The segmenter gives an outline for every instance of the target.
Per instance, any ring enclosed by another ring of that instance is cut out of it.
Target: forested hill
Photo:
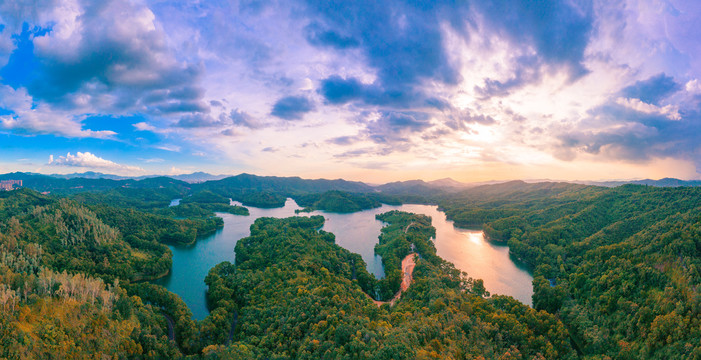
[[[196,189],[209,190],[218,193],[230,193],[234,195],[260,192],[275,193],[281,194],[287,196],[295,194],[314,193],[319,193],[333,190],[337,190],[349,192],[372,192],[373,188],[363,183],[348,181],[340,179],[335,180],[319,179],[304,179],[297,177],[288,177],[258,176],[244,173],[239,175],[217,180],[196,184]]]
[[[304,179],[297,177],[279,177],[242,174],[221,179],[192,184],[168,177],[151,177],[143,179],[113,179],[73,177],[68,179],[38,174],[16,172],[0,175],[0,180],[12,179],[24,181],[24,186],[39,191],[68,192],[72,193],[89,190],[107,190],[119,187],[144,188],[163,188],[176,187],[180,189],[208,190],[220,193],[229,192],[239,193],[266,192],[285,194],[318,193],[334,190],[359,193],[364,192],[375,192],[374,188],[361,182],[356,182],[339,179],[334,180],[320,179]]]
[[[236,264],[223,263],[214,268],[207,279],[212,314],[201,322],[194,322],[184,302],[162,287],[136,281],[161,275],[170,267],[171,255],[164,243],[189,243],[222,225],[211,213],[227,207],[228,197],[213,190],[185,188],[183,183],[158,177],[135,187],[120,187],[102,192],[84,192],[67,197],[46,196],[29,189],[0,192],[0,358],[64,358],[95,354],[120,354],[127,358],[178,358],[184,354],[207,358],[457,358],[530,358],[700,359],[701,351],[701,187],[664,188],[630,185],[611,188],[561,183],[537,183],[513,182],[472,188],[433,198],[459,226],[482,227],[489,240],[508,244],[511,252],[534,269],[534,310],[506,296],[489,297],[480,281],[466,279],[458,270],[435,255],[430,218],[394,211],[377,216],[388,224],[375,251],[382,256],[387,278],[378,281],[368,274],[361,257],[334,245],[334,235],[319,230],[324,218],[259,219],[251,228],[251,236],[237,243]],[[317,207],[332,208],[343,202],[360,208],[376,206],[384,194],[330,191],[320,194],[295,195]],[[421,254],[413,274],[414,282],[394,306],[373,304],[369,294],[383,300],[394,294],[401,272],[398,263],[413,248]],[[256,201],[279,200],[281,193],[261,191],[243,194]],[[171,195],[191,194],[180,206],[166,207]],[[175,342],[168,340],[168,319],[174,324]],[[230,211],[245,214],[245,208],[231,207]]]
[[[534,306],[558,315],[567,326],[576,344],[587,355],[605,355],[615,358],[673,358],[688,359],[701,357],[701,229],[701,187],[663,188],[635,185],[608,188],[558,183],[527,184],[522,182],[509,183],[471,189],[441,203],[447,214],[457,225],[471,227],[480,226],[492,241],[508,243],[510,252],[534,268]]]
[[[168,341],[166,321],[160,310],[127,293],[120,284],[161,276],[171,268],[171,251],[161,243],[177,241],[190,242],[202,231],[212,231],[217,225],[213,219],[181,220],[103,205],[87,207],[69,199],[42,195],[30,189],[0,192],[0,359],[52,359],[113,357],[116,353],[125,358],[177,358],[181,351]]]
[[[317,231],[325,219],[320,216],[282,219],[260,218],[251,227],[251,236],[240,240],[236,247],[236,264],[221,263],[208,275],[209,297],[215,308],[202,329],[219,329],[204,336],[219,344],[231,339],[230,345],[211,345],[203,349],[210,358],[243,359],[509,359],[575,358],[575,354],[562,324],[552,315],[534,310],[509,297],[497,296],[485,300],[482,284],[466,278],[450,264],[437,257],[429,239],[435,231],[428,217],[393,211],[380,217],[390,226],[380,243],[387,247],[383,253],[392,259],[385,264],[394,272],[400,272],[398,259],[408,253],[410,242],[421,244],[420,257],[414,271],[414,282],[394,306],[375,306],[356,278],[371,278],[361,257],[335,245],[333,234]],[[234,320],[235,330],[231,333],[225,331]],[[416,223],[416,230],[404,231],[412,223]]]
[[[701,186],[701,180],[682,180],[674,178],[664,178],[659,180],[647,179],[642,180],[620,181],[607,181],[595,182],[583,181],[578,183],[590,185],[604,186],[609,187],[614,187],[628,184],[637,185],[644,185],[660,187],[669,187],[692,186]]]
[[[83,205],[70,199],[42,195],[30,189],[0,192],[0,358],[49,359],[106,357],[135,358],[276,358],[283,359],[350,358],[385,359],[474,358],[480,356],[488,358],[570,358],[575,355],[565,329],[555,316],[534,310],[508,297],[484,298],[485,292],[480,281],[470,279],[436,256],[430,237],[435,233],[428,217],[396,212],[379,216],[390,225],[383,232],[378,252],[386,259],[388,278],[378,281],[368,272],[362,258],[334,244],[334,235],[318,230],[323,225],[324,217],[261,218],[251,228],[251,236],[237,243],[236,265],[222,263],[212,270],[206,280],[213,312],[199,323],[179,297],[160,286],[133,281],[170,267],[170,251],[162,244],[177,233],[194,235],[206,219],[178,219],[102,204]],[[368,293],[373,292],[384,298],[395,292],[401,271],[397,260],[410,251],[412,243],[421,256],[414,271],[414,282],[394,306],[375,306]],[[194,199],[203,203],[212,196]]]
[[[156,177],[139,180],[131,179],[124,179],[120,180],[97,178],[59,178],[46,175],[24,173],[19,172],[0,175],[0,180],[23,180],[23,187],[32,189],[41,192],[49,192],[62,195],[78,193],[88,191],[105,191],[122,187],[144,189],[172,189],[179,193],[186,192],[190,189],[191,185],[185,182],[166,177]]]

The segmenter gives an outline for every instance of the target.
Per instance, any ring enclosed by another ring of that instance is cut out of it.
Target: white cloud
[[[616,101],[616,103],[625,107],[642,113],[660,115],[664,116],[671,120],[681,120],[681,116],[679,112],[679,107],[675,105],[668,105],[661,107],[651,104],[645,103],[639,99],[631,98],[623,98],[619,97]]]
[[[701,93],[701,81],[700,83],[698,79],[695,79],[688,81],[685,86],[685,89],[687,92],[696,94],[697,93]]]
[[[172,145],[163,145],[159,146],[156,146],[157,149],[173,152],[180,152],[181,148],[180,146]]]
[[[139,173],[144,172],[144,169],[133,166],[119,164],[112,161],[101,158],[89,152],[78,152],[74,156],[70,152],[65,156],[59,156],[55,158],[54,155],[50,155],[48,165],[55,166],[81,167],[83,168],[107,170],[119,173]]]
[[[139,158],[137,159],[146,163],[160,163],[165,161],[164,159],[158,158]]]
[[[157,128],[145,122],[141,122],[133,124],[134,128],[141,131],[153,131],[157,130]]]
[[[82,128],[81,118],[53,108],[46,104],[33,104],[33,100],[24,88],[14,89],[10,86],[0,85],[0,108],[11,110],[13,114],[0,116],[0,129],[13,130],[19,133],[38,134],[51,134],[68,137],[84,138],[88,137],[99,138],[112,138],[116,133],[112,131],[95,131]]]
[[[171,167],[171,168],[168,173],[168,175],[177,175],[186,174],[187,172],[188,171],[175,167]]]

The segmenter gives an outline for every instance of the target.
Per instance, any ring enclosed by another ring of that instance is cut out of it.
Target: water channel
[[[470,277],[483,279],[486,289],[493,294],[503,294],[512,296],[525,304],[531,304],[532,286],[532,278],[524,266],[517,264],[509,255],[508,247],[496,245],[485,241],[481,230],[457,229],[436,206],[407,204],[399,206],[382,205],[382,207],[348,214],[339,214],[314,211],[311,215],[323,215],[326,219],[323,230],[336,234],[336,243],[352,252],[360,254],[368,265],[368,270],[377,277],[385,277],[380,257],[374,254],[374,247],[377,242],[383,223],[375,219],[375,215],[392,210],[399,210],[432,216],[432,223],[436,230],[436,237],[434,241],[438,255],[454,264],[459,269],[468,273]],[[169,246],[173,253],[173,265],[170,274],[153,282],[164,286],[180,296],[189,305],[195,319],[200,320],[207,317],[205,276],[212,267],[223,261],[234,262],[234,250],[237,240],[250,235],[250,226],[258,217],[284,217],[295,216],[295,210],[300,208],[292,199],[288,199],[284,207],[269,209],[248,207],[251,216],[240,216],[224,213],[217,213],[224,221],[224,227],[212,235],[189,246]],[[171,205],[178,205],[175,200]]]

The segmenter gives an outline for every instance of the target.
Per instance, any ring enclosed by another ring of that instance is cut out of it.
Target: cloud
[[[170,175],[179,175],[188,173],[188,171],[183,169],[179,168],[173,166],[168,172],[167,174]]]
[[[89,152],[77,152],[75,156],[68,152],[66,156],[59,156],[55,158],[54,155],[50,155],[48,165],[55,166],[78,167],[93,169],[99,169],[118,172],[119,173],[134,173],[143,172],[144,170],[138,167],[118,164],[112,161],[101,158]]]
[[[303,96],[288,96],[280,99],[275,103],[271,112],[271,115],[287,120],[297,120],[302,118],[305,114],[314,110],[315,108],[313,103],[307,98]]]
[[[146,163],[161,163],[165,161],[164,159],[160,158],[139,158],[137,159]]]
[[[181,148],[180,146],[174,145],[161,145],[154,148],[158,149],[173,152],[180,152]]]
[[[150,131],[152,132],[157,130],[157,128],[145,122],[141,122],[133,124],[133,127],[140,131]]]
[[[221,130],[221,134],[225,136],[232,137],[242,135],[236,131],[232,129],[226,129],[222,131]]]
[[[554,2],[544,1],[499,0],[495,1],[473,3],[478,12],[485,16],[488,20],[485,25],[498,34],[508,36],[513,44],[528,44],[536,50],[536,55],[543,63],[559,66],[566,66],[573,77],[581,76],[588,71],[582,63],[585,50],[589,42],[594,22],[592,4],[588,1],[558,1]],[[539,62],[530,62],[533,66]]]
[[[412,85],[423,79],[432,79],[453,84],[457,83],[459,76],[454,66],[449,61],[443,43],[441,26],[446,23],[453,25],[462,26],[467,18],[467,6],[459,5],[449,10],[442,1],[427,3],[411,3],[362,1],[344,2],[342,6],[331,6],[310,1],[307,6],[315,21],[313,34],[327,34],[329,38],[338,39],[354,45],[356,42],[364,54],[369,65],[377,70],[379,85],[387,89],[396,90],[402,85]],[[318,37],[307,37],[314,46],[333,46],[343,49],[348,47],[338,46],[339,41],[318,41]]]
[[[599,155],[607,159],[637,162],[644,162],[652,159],[669,157],[694,161],[701,170],[701,161],[696,154],[701,153],[701,144],[698,140],[698,134],[701,134],[701,114],[698,110],[688,111],[682,116],[674,111],[674,121],[670,121],[670,115],[667,110],[637,101],[631,104],[625,98],[623,104],[613,103],[602,106],[591,111],[588,118],[584,119],[574,127],[560,133],[557,137],[559,143],[553,151],[561,159],[570,161],[577,158],[578,152]]]
[[[695,94],[701,93],[701,81],[700,83],[698,79],[692,79],[694,80],[689,80],[685,85],[685,90],[690,93]]]
[[[358,79],[351,77],[347,78],[343,78],[337,75],[333,75],[325,79],[321,80],[321,88],[317,91],[325,98],[327,103],[335,105],[341,105],[354,101],[358,101],[365,105],[370,105],[391,106],[397,108],[407,108],[426,105],[433,106],[438,105],[435,98],[428,98],[420,92],[417,92],[409,88],[386,89],[377,83],[367,84],[361,83]]]
[[[344,104],[350,101],[356,100],[363,97],[365,92],[364,85],[354,78],[345,79],[337,75],[332,76],[322,80],[319,92],[326,100],[329,104]]]
[[[431,126],[429,114],[421,112],[382,111],[372,115],[374,118],[366,123],[366,128],[363,134],[370,140],[376,143],[383,144],[405,143],[409,142],[409,137],[412,133],[416,133],[427,129]]]
[[[0,128],[24,135],[51,134],[68,137],[84,138],[88,137],[106,139],[113,138],[117,133],[113,131],[105,130],[96,131],[82,128],[82,117],[72,115],[68,112],[54,109],[45,104],[34,104],[31,97],[27,93],[25,89],[21,88],[16,90],[6,85],[0,85],[0,109],[5,109],[10,114],[0,115]]]
[[[638,81],[634,84],[625,88],[621,91],[621,95],[628,98],[638,99],[645,103],[656,105],[658,105],[660,101],[673,93],[681,89],[681,86],[675,82],[673,78],[662,73],[642,81]]]
[[[483,86],[475,86],[475,90],[484,100],[493,97],[504,97],[521,88],[527,85],[539,82],[543,76],[540,61],[536,56],[521,56],[516,59],[514,63],[511,77],[505,80],[498,80],[490,78],[485,78]]]
[[[616,103],[627,108],[643,113],[648,114],[662,115],[671,120],[681,120],[681,116],[679,112],[679,107],[675,105],[668,105],[661,107],[651,104],[645,103],[639,99],[617,98]]]
[[[222,115],[228,118],[234,126],[238,126],[253,129],[257,129],[265,127],[265,124],[254,118],[249,114],[239,109],[235,109],[227,114]]]
[[[30,57],[22,60],[33,61],[37,65],[30,69],[25,82],[18,85],[26,88],[35,101],[45,102],[56,108],[123,113],[130,111],[158,114],[205,112],[210,107],[202,100],[204,92],[198,85],[203,69],[200,64],[178,60],[170,47],[163,29],[150,9],[141,3],[124,0],[111,0],[96,2],[79,0],[71,3],[47,2],[17,6],[33,7],[32,11],[14,8],[15,14],[36,14],[21,20],[32,23],[27,31],[33,31],[30,42],[19,47],[34,47]],[[22,56],[19,48],[15,52],[17,57]]]
[[[444,124],[453,130],[469,131],[469,125],[473,124],[490,125],[496,124],[496,120],[492,116],[481,114],[473,114],[470,110],[466,109],[462,110],[454,109],[447,114]]]
[[[200,128],[217,127],[223,125],[222,121],[215,119],[209,115],[205,114],[197,113],[182,116],[173,126],[183,128]]]
[[[341,137],[337,137],[329,139],[325,142],[337,145],[350,145],[354,143],[359,140],[357,136],[339,136]]]
[[[451,50],[447,46],[448,28],[451,34],[467,41],[473,36],[496,40],[507,39],[513,48],[522,48],[527,55],[518,59],[512,79],[507,81],[489,80],[483,92],[484,96],[501,96],[513,88],[539,80],[544,67],[551,69],[566,69],[574,79],[588,72],[582,63],[592,29],[593,18],[591,4],[584,2],[529,2],[505,0],[493,2],[456,2],[451,1],[413,2],[386,2],[362,1],[346,2],[341,6],[331,6],[309,1],[308,8],[312,22],[304,31],[310,44],[321,47],[331,47],[342,53],[358,48],[363,53],[368,65],[376,71],[376,80],[370,85],[364,85],[354,78],[333,75],[323,80],[321,92],[330,104],[342,104],[359,99],[370,104],[401,104],[406,108],[420,103],[431,97],[423,86],[428,83],[437,83],[452,86],[459,84],[462,79],[460,72],[461,63],[450,57]]]
[[[324,29],[318,22],[313,22],[305,27],[304,30],[306,39],[312,44],[319,46],[327,46],[339,49],[344,49],[357,47],[360,45],[360,41],[352,36],[344,35],[332,30]]]

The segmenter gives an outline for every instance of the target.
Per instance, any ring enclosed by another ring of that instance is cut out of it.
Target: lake
[[[336,243],[352,252],[360,254],[368,265],[368,270],[378,278],[385,277],[380,257],[374,254],[374,247],[377,242],[383,223],[375,219],[375,215],[392,210],[399,210],[432,216],[432,223],[436,230],[436,237],[434,241],[438,255],[454,264],[459,269],[468,273],[470,277],[483,279],[485,287],[490,293],[509,295],[530,306],[532,293],[532,277],[524,266],[518,264],[509,256],[508,247],[496,245],[485,241],[481,230],[469,230],[456,228],[436,206],[406,204],[399,206],[382,205],[382,207],[348,214],[339,214],[316,211],[305,215],[323,215],[326,219],[323,230],[336,234]],[[248,207],[251,216],[240,216],[224,213],[217,213],[224,221],[224,227],[211,236],[198,240],[195,244],[188,246],[169,246],[173,253],[173,265],[170,274],[154,282],[181,296],[193,312],[193,317],[198,320],[204,319],[209,313],[206,306],[206,286],[203,280],[212,267],[223,261],[234,262],[234,250],[237,240],[250,235],[250,226],[258,217],[284,217],[295,216],[295,210],[300,208],[292,199],[288,199],[284,207],[269,209]]]

